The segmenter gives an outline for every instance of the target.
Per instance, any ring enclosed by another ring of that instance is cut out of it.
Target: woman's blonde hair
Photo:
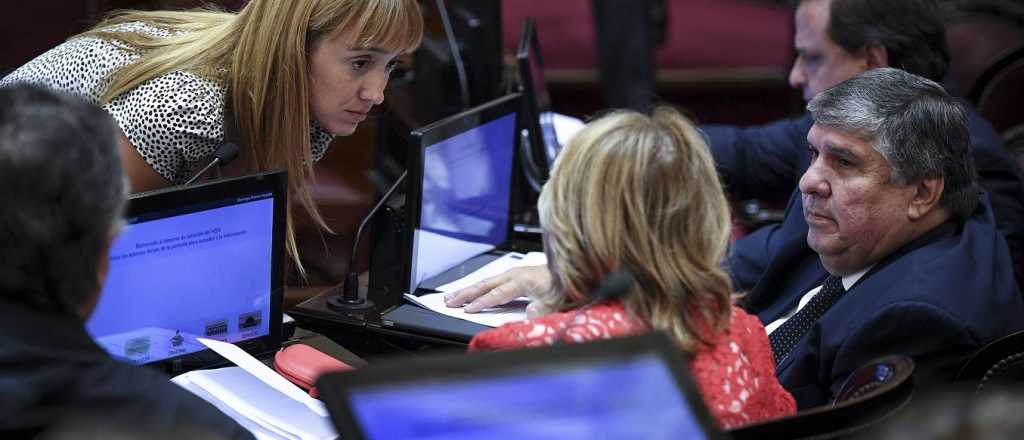
[[[649,116],[631,111],[616,111],[590,123],[569,142],[558,158],[539,199],[540,220],[552,278],[552,291],[538,299],[550,310],[567,310],[581,306],[609,273],[624,267],[632,271],[637,281],[623,301],[629,313],[652,328],[669,331],[687,351],[695,350],[698,342],[710,343],[709,329],[717,334],[727,327],[731,316],[732,290],[729,277],[720,266],[726,253],[730,232],[730,212],[711,156],[701,133],[680,113],[668,107],[659,107]]]
[[[122,41],[142,55],[138,60],[116,72],[102,99],[105,103],[149,80],[174,71],[184,70],[227,85],[225,130],[236,135],[248,154],[250,172],[283,168],[288,171],[289,192],[302,206],[319,227],[329,230],[309,192],[307,181],[313,180],[310,124],[311,116],[307,58],[314,43],[352,30],[356,47],[379,47],[402,53],[410,52],[419,45],[423,29],[421,12],[416,0],[252,0],[237,14],[207,9],[184,11],[126,11],[115,13],[89,31],[80,35]],[[145,33],[109,31],[112,25],[139,22],[171,31],[172,37],[156,37]],[[304,272],[299,258],[289,209],[287,247],[300,272]]]

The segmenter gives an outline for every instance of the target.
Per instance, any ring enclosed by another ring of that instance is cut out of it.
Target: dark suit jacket
[[[1015,284],[1005,242],[994,226],[987,199],[982,193],[983,202],[973,217],[966,221],[945,223],[877,264],[832,307],[824,314],[776,370],[779,380],[795,397],[800,409],[825,404],[833,397],[851,371],[875,358],[889,354],[906,354],[916,361],[915,385],[921,387],[951,382],[967,357],[986,343],[1024,327],[1024,304]],[[807,224],[803,220],[801,200],[795,191],[782,224],[764,228],[749,236],[751,247],[741,239],[730,254],[731,271],[736,278],[759,279],[745,299],[744,306],[767,324],[796,307],[800,297],[823,281],[827,274],[816,253],[806,245]],[[761,269],[759,260],[768,256],[768,267]]]
[[[777,369],[780,382],[795,395],[800,408],[826,403],[852,370],[879,356],[898,352],[913,356],[918,365],[914,382],[922,386],[951,381],[966,357],[984,343],[1023,327],[1024,305],[1014,283],[1007,245],[994,226],[993,210],[1003,233],[1024,243],[1024,204],[1014,165],[989,124],[968,108],[974,155],[982,186],[996,193],[994,211],[984,193],[978,212],[965,223],[942,227],[879,264],[826,313]],[[778,194],[790,194],[784,222],[755,231],[733,244],[727,264],[737,289],[749,291],[744,306],[768,324],[795,307],[801,296],[824,280],[826,273],[816,254],[806,244],[807,224],[803,217],[797,182],[809,163],[806,135],[813,121],[807,116],[751,128],[705,127],[719,168],[728,188],[739,196],[778,200]]]
[[[788,195],[796,189],[799,179],[810,163],[806,137],[813,122],[809,114],[796,118],[779,120],[765,125],[745,128],[713,125],[702,127],[707,136],[724,182],[729,192],[742,198],[756,198],[769,201],[785,202]],[[991,125],[965,102],[961,102],[967,115],[979,186],[989,194],[998,227],[1008,242],[1013,259],[1016,263],[1017,278],[1024,283],[1024,192],[1016,163]],[[749,288],[755,280],[746,280],[742,287]]]
[[[176,436],[228,439],[252,439],[251,434],[212,405],[169,381],[168,377],[155,370],[116,361],[92,340],[81,321],[71,316],[43,312],[0,297],[0,438],[25,438],[34,437],[51,429],[89,432],[117,437],[143,438],[148,435],[170,438]]]

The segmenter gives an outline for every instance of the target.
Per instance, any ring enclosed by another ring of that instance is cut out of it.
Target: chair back
[[[1000,384],[1024,385],[1024,331],[1020,331],[994,341],[986,345],[973,354],[965,363],[957,375],[957,381],[975,385],[975,393],[981,393],[999,388]]]
[[[914,367],[913,360],[905,356],[888,356],[870,362],[851,373],[831,404],[801,411],[792,416],[742,426],[727,432],[734,439],[818,439],[839,438],[859,433],[864,429],[872,426],[900,410],[909,402],[913,389],[912,375]]]
[[[1024,84],[1021,83],[1024,78],[1024,44],[1020,44],[1002,54],[991,63],[981,74],[971,90],[968,99],[976,104],[979,112],[992,123],[997,132],[1002,133],[1024,122],[1024,117],[1020,116],[1019,105],[1024,95]]]
[[[999,0],[945,0],[946,14],[945,30],[950,56],[948,78],[955,86],[958,92],[966,94],[975,88],[981,74],[1001,55],[1024,42],[1024,4]],[[977,104],[977,100],[971,100],[971,104]]]

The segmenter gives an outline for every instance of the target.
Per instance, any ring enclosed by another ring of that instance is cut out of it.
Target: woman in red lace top
[[[560,153],[538,203],[551,287],[533,295],[528,320],[508,324],[479,334],[470,342],[470,350],[494,350],[546,345],[558,342],[581,342],[635,334],[654,329],[668,332],[691,357],[690,368],[710,410],[724,428],[792,414],[796,409],[794,398],[776,381],[772,355],[765,331],[759,320],[734,306],[730,279],[719,266],[726,252],[730,231],[729,211],[712,159],[701,134],[687,119],[671,108],[658,108],[649,116],[627,111],[612,113],[587,125]],[[625,266],[634,275],[635,284],[621,299],[594,302],[587,298],[609,274]]]

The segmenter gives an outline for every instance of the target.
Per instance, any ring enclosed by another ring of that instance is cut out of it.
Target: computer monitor
[[[524,96],[523,134],[525,142],[522,149],[523,154],[521,160],[526,179],[537,193],[548,177],[550,168],[561,149],[554,126],[554,116],[543,69],[543,61],[535,19],[528,16],[524,22],[516,55],[516,59],[520,89]]]
[[[408,293],[414,293],[421,282],[440,274],[473,257],[506,245],[511,233],[511,204],[516,143],[517,116],[521,106],[521,95],[516,92],[413,131],[408,168],[408,189],[406,197],[406,225],[409,262],[403,288]]]
[[[414,74],[416,115],[422,121],[435,121],[503,96],[505,89],[501,13],[501,0],[421,0],[427,25],[422,45],[414,54]],[[452,34],[451,41],[443,25],[444,21],[449,23]],[[456,55],[461,62],[464,76],[457,69]],[[443,8],[438,7],[439,1],[443,4]]]
[[[202,337],[232,342],[255,355],[280,348],[283,292],[283,240],[287,203],[286,176],[284,172],[271,172],[193,186],[176,188],[134,196],[128,202],[125,225],[110,249],[109,269],[99,302],[85,326],[96,342],[115,358],[135,364],[164,363],[172,371],[206,367],[223,361],[195,339]]]
[[[715,420],[711,417],[688,370],[686,356],[666,335],[656,332],[642,336],[490,353],[453,354],[374,364],[374,368],[325,375],[317,382],[318,390],[342,439],[454,439],[641,438],[696,439],[724,437]]]

